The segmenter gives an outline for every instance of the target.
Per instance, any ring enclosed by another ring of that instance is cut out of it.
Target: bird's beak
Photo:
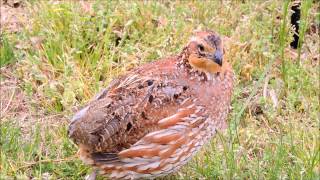
[[[211,54],[209,54],[208,53],[207,58],[212,60],[219,65],[222,66],[223,56],[222,52],[220,50],[216,50],[215,53]]]

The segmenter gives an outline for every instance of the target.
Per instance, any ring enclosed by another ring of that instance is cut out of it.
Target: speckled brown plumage
[[[113,81],[108,88],[104,90],[75,115],[69,127],[69,135],[79,147],[80,158],[85,162],[99,169],[102,174],[106,174],[113,179],[127,179],[150,178],[166,175],[177,170],[189,160],[199,149],[205,143],[219,130],[226,128],[226,119],[229,109],[233,86],[234,73],[226,60],[222,60],[223,47],[219,35],[211,31],[196,32],[181,53],[177,56],[156,61],[137,68]]]

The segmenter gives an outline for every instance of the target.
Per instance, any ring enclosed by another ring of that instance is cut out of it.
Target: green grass
[[[283,6],[283,10],[282,21],[279,36],[280,42],[280,46],[281,64],[281,70],[282,78],[287,88],[287,83],[288,83],[286,79],[287,77],[286,69],[286,65],[287,63],[285,62],[286,60],[284,55],[285,51],[285,45],[287,41],[287,37],[289,37],[285,35],[288,33],[287,22],[287,18],[286,18],[288,14],[289,8],[289,0],[286,0]]]
[[[301,8],[301,17],[302,21],[300,23],[301,28],[299,32],[299,37],[301,37],[301,39],[298,44],[298,59],[300,62],[301,55],[301,51],[304,40],[305,33],[307,29],[308,25],[308,18],[309,10],[311,9],[312,1],[310,0],[304,0],[306,1],[302,1]]]
[[[2,167],[0,179],[5,179],[10,177],[14,177],[18,179],[26,179],[29,177],[36,177],[41,179],[45,173],[54,172],[54,174],[49,174],[50,177],[56,179],[59,177],[72,177],[76,179],[84,176],[88,168],[83,165],[79,160],[72,158],[69,160],[64,157],[72,157],[74,153],[74,147],[72,143],[70,143],[67,137],[66,132],[64,127],[58,127],[53,129],[45,128],[41,128],[39,124],[35,124],[31,131],[29,136],[26,137],[18,126],[12,122],[8,121],[1,124],[1,169]],[[73,172],[74,169],[77,169],[77,172]]]
[[[8,39],[5,34],[1,34],[0,37],[0,67],[2,67],[13,62],[15,58],[12,46],[8,40]]]
[[[110,2],[98,0],[93,3],[93,12],[85,12],[79,3],[73,3],[69,1],[53,4],[48,1],[36,1],[26,6],[31,10],[29,27],[15,34],[11,34],[3,38],[1,46],[1,59],[7,59],[1,66],[11,68],[19,82],[19,86],[27,96],[27,101],[36,122],[27,127],[23,127],[24,122],[20,116],[7,116],[1,119],[1,156],[0,179],[14,178],[19,179],[35,178],[70,179],[81,179],[92,170],[75,157],[77,151],[76,147],[68,138],[66,132],[68,120],[73,114],[75,107],[80,107],[110,82],[114,78],[132,68],[151,61],[179,53],[194,29],[211,29],[231,38],[231,42],[227,49],[226,58],[233,65],[237,78],[232,103],[232,110],[228,119],[230,128],[225,132],[221,132],[183,169],[169,178],[177,179],[316,179],[320,177],[319,108],[319,60],[312,59],[318,54],[320,42],[316,33],[310,33],[309,29],[311,24],[319,25],[319,3],[313,3],[309,0],[302,1],[302,27],[300,33],[301,40],[297,52],[298,56],[292,58],[286,51],[292,39],[290,23],[290,2],[271,0],[262,3],[234,1],[226,2],[215,1],[165,2],[147,1],[149,2],[132,1]],[[277,105],[274,104],[269,92],[276,94]],[[22,41],[26,48],[12,48]],[[14,61],[15,53],[18,58]]]

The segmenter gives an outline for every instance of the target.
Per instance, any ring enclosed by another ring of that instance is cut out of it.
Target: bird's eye
[[[204,51],[204,46],[202,45],[198,45],[198,49],[202,52]]]

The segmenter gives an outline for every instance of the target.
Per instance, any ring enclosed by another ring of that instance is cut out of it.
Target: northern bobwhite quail
[[[68,134],[78,146],[80,158],[86,163],[91,165],[98,169],[102,174],[106,174],[113,179],[127,179],[150,178],[166,175],[178,170],[182,166],[207,142],[215,135],[217,130],[226,129],[226,120],[228,113],[233,89],[234,75],[232,68],[223,58],[223,49],[222,42],[218,34],[212,31],[196,32],[179,55],[149,63],[135,69],[111,82],[108,88],[104,90],[98,95],[81,110],[75,114],[69,126]]]

